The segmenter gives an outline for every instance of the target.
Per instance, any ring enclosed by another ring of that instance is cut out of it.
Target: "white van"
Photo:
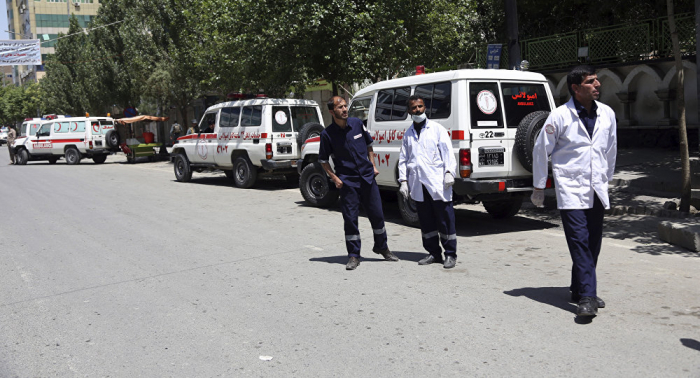
[[[549,113],[555,106],[548,83],[544,76],[537,73],[509,70],[458,70],[414,76],[379,82],[357,92],[351,101],[349,109],[350,116],[362,119],[374,140],[375,163],[380,172],[376,179],[381,189],[398,191],[398,161],[403,135],[412,122],[407,111],[407,99],[414,93],[425,99],[427,117],[445,127],[452,139],[459,171],[454,188],[454,203],[482,203],[487,211],[496,218],[511,217],[519,211],[523,198],[532,191],[532,149],[534,141]],[[330,205],[337,197],[333,186],[328,183],[317,159],[319,139],[307,140],[298,166],[301,173],[300,189],[306,201],[312,204],[322,206]],[[405,222],[416,225],[418,221],[415,204],[399,195],[399,206]]]
[[[270,174],[284,175],[289,179],[297,181],[296,164],[300,156],[300,142],[312,137],[319,136],[324,127],[320,123],[322,116],[318,104],[311,100],[261,98],[248,100],[227,102],[215,105],[207,109],[199,124],[199,133],[180,137],[172,152],[176,181],[186,182],[190,180],[193,172],[220,170],[233,179],[236,186],[242,188],[250,188],[255,184],[259,175]]]
[[[17,164],[24,165],[29,161],[42,160],[48,160],[50,164],[56,163],[61,157],[65,157],[67,165],[79,164],[84,157],[90,158],[97,164],[104,163],[108,155],[115,151],[119,144],[112,146],[116,141],[110,141],[109,136],[114,134],[114,120],[109,117],[59,117],[47,120],[33,119],[25,121],[20,128],[20,135],[11,147],[15,152]]]

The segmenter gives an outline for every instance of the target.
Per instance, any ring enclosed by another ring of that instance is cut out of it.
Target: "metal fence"
[[[672,42],[667,17],[643,21],[635,25],[624,24],[585,30],[558,35],[531,39],[521,41],[521,58],[529,62],[530,70],[543,70],[566,69],[576,64],[583,63],[598,65],[632,62],[673,57]],[[695,55],[695,22],[693,13],[676,14],[676,23],[682,56]],[[486,46],[478,48],[476,55],[476,67],[486,68]],[[501,57],[500,69],[508,69],[507,55]],[[506,42],[502,53],[506,53]]]

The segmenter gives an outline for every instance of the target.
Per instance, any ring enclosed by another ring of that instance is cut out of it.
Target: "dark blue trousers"
[[[347,185],[343,185],[340,190],[341,198],[341,209],[343,217],[347,251],[349,256],[359,257],[361,249],[361,242],[358,224],[358,218],[360,209],[360,205],[362,205],[372,226],[374,238],[374,245],[373,250],[378,251],[387,249],[387,237],[380,193],[375,180],[370,185],[362,179],[360,188],[351,187]]]
[[[593,208],[589,209],[567,210],[560,210],[563,225],[571,257],[573,262],[571,283],[570,290],[574,293],[584,296],[597,297],[597,291],[596,266],[601,247],[604,212],[604,208],[600,200],[595,195]]]
[[[423,245],[426,251],[437,258],[442,259],[442,251],[440,247],[440,241],[446,255],[452,254],[456,256],[457,239],[456,239],[455,216],[452,201],[446,202],[433,199],[430,194],[424,186],[422,186],[423,190],[424,201],[420,202],[416,201],[417,209],[422,235]]]

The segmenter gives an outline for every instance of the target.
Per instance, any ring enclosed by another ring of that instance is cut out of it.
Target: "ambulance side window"
[[[231,107],[229,108],[223,108],[221,112],[219,123],[220,127],[238,127],[241,110],[241,107]]]
[[[384,90],[378,92],[375,114],[375,121],[404,120],[407,118],[407,101],[410,94],[410,87]]]
[[[371,103],[371,98],[363,98],[361,99],[354,99],[349,109],[349,117],[354,117],[358,118],[363,121],[363,123],[366,127],[369,114],[369,110]]]
[[[85,132],[85,121],[78,121],[80,122],[72,121],[74,122],[70,122],[70,126],[69,127],[71,132]],[[99,130],[99,123],[98,125],[98,132]]]
[[[70,127],[69,122],[55,122],[54,125],[53,129],[54,133],[66,133],[70,131]]]
[[[242,110],[241,122],[240,125],[243,126],[260,126],[262,123],[262,106],[245,106]]]
[[[50,135],[50,131],[52,124],[50,123],[48,124],[44,124],[36,133],[37,136],[48,136]]]
[[[500,102],[500,92],[497,83],[493,82],[473,82],[469,84],[469,99],[471,118],[471,123],[472,127],[485,128],[503,128],[502,106]]]
[[[425,112],[429,120],[430,119],[444,119],[449,118],[451,111],[451,92],[452,82],[443,82],[441,83],[429,84],[416,87],[415,94],[421,96],[424,100],[426,108]]]
[[[308,107],[292,106],[291,110],[293,126],[293,130],[297,132],[306,124],[311,122],[316,123],[320,123],[317,111],[315,107]]]

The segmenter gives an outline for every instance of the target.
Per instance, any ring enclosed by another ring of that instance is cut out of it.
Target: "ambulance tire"
[[[66,163],[69,165],[75,165],[80,164],[81,160],[80,152],[75,148],[73,147],[69,147],[69,148],[65,150],[65,155]]]
[[[420,227],[416,203],[410,197],[408,198],[404,197],[402,194],[398,193],[398,204],[401,215],[403,220],[406,225],[414,227]]]
[[[495,219],[503,219],[510,218],[516,215],[519,211],[523,201],[523,197],[497,201],[483,201],[482,203],[486,211]]]
[[[190,182],[192,175],[192,170],[186,156],[182,154],[178,154],[175,158],[174,163],[174,171],[176,178],[177,182]]]
[[[106,161],[107,157],[107,155],[96,155],[92,158],[95,164],[102,164]]]
[[[536,111],[529,114],[522,119],[516,131],[515,144],[515,150],[518,160],[525,169],[532,172],[533,159],[532,154],[535,142],[546,120],[549,115],[549,111]]]
[[[52,157],[48,159],[49,164],[56,164],[59,159],[58,157]]]
[[[321,134],[324,128],[320,123],[310,122],[303,125],[300,130],[298,136],[298,146],[301,147],[307,139],[316,137],[320,137]]]
[[[239,188],[247,189],[252,187],[256,183],[257,177],[257,168],[253,166],[249,159],[245,156],[239,156],[234,160],[233,169],[233,177],[235,186]]]
[[[299,187],[302,195],[306,202],[313,206],[320,207],[329,207],[336,203],[339,196],[339,192],[328,178],[319,162],[315,162],[309,164],[303,169],[299,178]]]
[[[107,132],[105,136],[105,142],[107,146],[112,148],[116,148],[119,146],[120,142],[120,136],[116,129],[112,129]]]
[[[21,149],[17,154],[17,155],[15,159],[17,164],[20,165],[26,165],[29,159],[29,155],[27,150],[23,149]]]

